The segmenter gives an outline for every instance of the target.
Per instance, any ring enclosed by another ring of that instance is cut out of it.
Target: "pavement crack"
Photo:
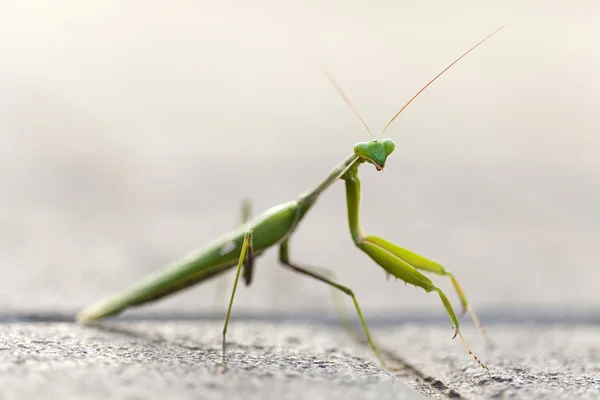
[[[427,375],[419,369],[391,350],[377,344],[377,347],[382,356],[396,365],[392,368],[388,369],[395,377],[400,378],[410,387],[417,390],[428,397],[439,398],[467,399],[454,388],[449,388],[444,382],[432,376]],[[361,345],[366,347],[370,347],[369,342],[364,338],[352,335],[355,341]]]

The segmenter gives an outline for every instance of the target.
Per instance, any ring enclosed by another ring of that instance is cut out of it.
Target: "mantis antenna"
[[[382,133],[380,139],[383,135],[388,128],[393,122],[411,102],[425,90],[429,86],[443,74],[460,60],[492,36],[505,27],[504,24],[472,47],[449,65],[431,80],[414,95],[400,110],[389,122],[384,129]]]
[[[352,103],[332,76],[325,67],[321,64],[321,69],[329,81],[350,108],[366,128],[370,136],[371,141],[373,136],[371,131]]]

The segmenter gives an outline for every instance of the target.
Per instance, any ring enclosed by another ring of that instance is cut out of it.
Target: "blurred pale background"
[[[457,274],[475,307],[483,312],[490,309],[591,310],[600,307],[600,117],[597,110],[600,103],[600,5],[590,2],[488,2],[346,1],[234,1],[109,1],[1,2],[0,13],[0,311],[71,311],[130,283],[231,228],[236,222],[242,197],[252,198],[255,214],[313,187],[368,134],[320,73],[318,63],[326,64],[374,131],[379,132],[404,102],[448,63],[501,24],[508,27],[462,61],[413,103],[387,133],[398,145],[383,174],[363,167],[363,224],[365,229],[441,262]],[[428,310],[444,314],[437,297],[393,281],[387,282],[383,271],[352,245],[348,231],[342,182],[327,192],[302,224],[291,245],[295,261],[333,268],[341,282],[353,288],[367,313]],[[279,268],[274,251],[259,259],[254,286],[240,290],[235,307],[239,310],[328,310],[331,292],[321,284]],[[209,311],[216,288],[211,282],[154,305],[153,310]]]

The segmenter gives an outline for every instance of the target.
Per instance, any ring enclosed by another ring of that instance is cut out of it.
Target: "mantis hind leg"
[[[292,263],[289,259],[289,255],[288,240],[286,239],[280,246],[280,262],[285,266],[301,274],[311,277],[327,284],[351,297],[357,313],[359,317],[367,339],[375,355],[382,366],[387,367],[376,346],[372,338],[362,312],[357,300],[352,290],[345,286],[335,282],[322,274],[312,271],[308,268]]]
[[[243,274],[243,279],[247,287],[251,284],[253,276],[254,266],[253,258],[249,257],[244,263]],[[251,204],[249,199],[245,198],[242,202],[240,218],[242,225],[248,222],[251,217]]]
[[[244,235],[244,239],[241,250],[231,295],[228,307],[225,321],[222,333],[222,371],[225,372],[226,368],[226,335],[231,312],[232,307],[240,275],[244,262],[252,259],[252,230],[247,230]]]
[[[221,309],[225,300],[224,297],[225,289],[227,281],[227,277],[224,275],[217,280],[212,305],[212,317],[216,319],[216,316],[221,314]],[[239,218],[237,226],[245,224],[251,218],[251,203],[249,199],[245,198],[242,202]],[[252,282],[254,267],[253,259],[248,261],[244,260],[243,277],[244,281],[247,286]]]
[[[452,306],[444,292],[439,288],[427,277],[417,270],[415,263],[423,270],[440,273],[440,269],[435,268],[436,264],[383,239],[376,236],[366,235],[361,228],[359,220],[360,198],[360,183],[357,168],[355,167],[348,170],[341,178],[345,180],[346,188],[346,195],[349,226],[354,243],[388,273],[405,282],[422,288],[427,292],[436,292],[445,308],[452,326],[455,331],[454,338],[458,335],[469,353],[478,363],[481,367],[489,371],[487,367],[475,356],[469,348],[460,331],[458,320]],[[459,286],[455,286],[459,292],[459,297],[462,293],[461,301],[465,297]]]

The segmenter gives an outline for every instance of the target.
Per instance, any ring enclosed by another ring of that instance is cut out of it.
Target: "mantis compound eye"
[[[369,158],[368,153],[369,155],[369,143],[367,142],[359,142],[354,146],[354,150],[355,154],[362,158],[368,159]]]
[[[385,151],[388,156],[393,152],[395,148],[395,144],[393,140],[388,138],[387,138],[382,141]]]

